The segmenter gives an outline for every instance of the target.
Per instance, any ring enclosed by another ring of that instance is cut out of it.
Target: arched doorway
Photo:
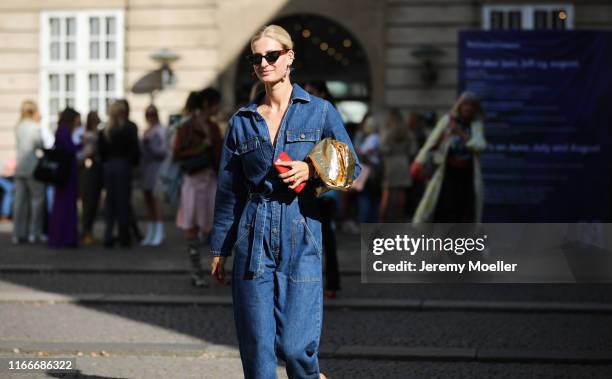
[[[293,65],[292,81],[303,84],[309,81],[320,80],[325,81],[330,91],[336,100],[336,105],[345,122],[359,122],[363,116],[369,109],[371,94],[370,66],[365,52],[361,44],[350,31],[331,19],[317,15],[307,14],[298,14],[284,17],[274,20],[269,23],[279,25],[286,29],[292,36],[296,58]],[[235,97],[237,106],[248,103],[251,90],[257,80],[252,74],[252,68],[244,58],[251,51],[248,44],[244,48],[239,59],[235,84]]]

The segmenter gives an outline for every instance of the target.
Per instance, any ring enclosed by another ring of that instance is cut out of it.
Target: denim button
[[[300,136],[301,139],[304,139],[305,138],[305,134],[303,132]]]
[[[277,228],[273,228],[272,231],[274,234],[278,233],[278,229]]]

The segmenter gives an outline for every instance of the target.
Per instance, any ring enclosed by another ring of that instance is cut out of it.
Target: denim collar
[[[310,102],[310,95],[302,87],[295,83],[293,83],[293,89],[291,95],[291,99],[290,99],[293,104],[296,100],[300,100],[306,102]],[[238,112],[244,112],[257,113],[257,107],[262,98],[265,94],[265,91],[261,91],[255,96],[254,100],[247,105],[243,107],[239,108]]]

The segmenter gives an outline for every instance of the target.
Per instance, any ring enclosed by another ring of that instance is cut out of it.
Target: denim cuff
[[[214,256],[218,256],[227,257],[231,256],[231,251],[221,251],[211,250],[212,255]]]

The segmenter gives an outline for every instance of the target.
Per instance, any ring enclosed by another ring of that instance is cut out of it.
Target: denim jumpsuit
[[[321,138],[331,137],[347,144],[356,158],[354,149],[338,113],[329,102],[309,94],[294,83],[290,102],[279,129],[275,145],[271,141],[266,123],[256,109],[263,93],[247,106],[239,109],[231,119],[225,138],[220,164],[211,241],[211,251],[214,256],[229,256],[234,248],[232,280],[233,310],[245,378],[271,379],[276,377],[277,356],[284,360],[289,378],[319,378],[318,350],[322,323],[322,254],[320,212],[316,201],[312,178],[298,196],[279,177],[272,163],[283,150],[295,160],[304,160],[309,152]],[[355,169],[355,177],[359,175],[360,167],[357,161]]]

